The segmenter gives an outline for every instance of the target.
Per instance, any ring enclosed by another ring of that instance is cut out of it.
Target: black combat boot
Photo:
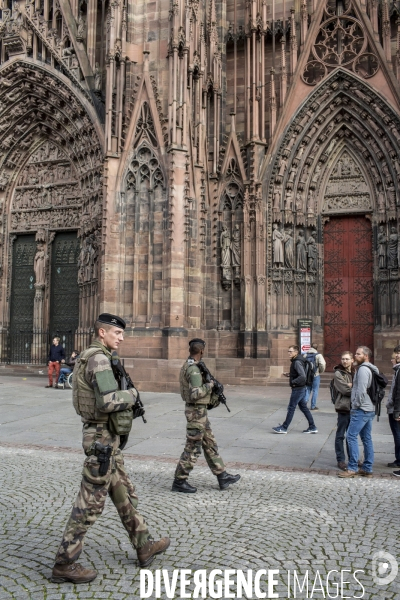
[[[174,479],[174,482],[173,482],[171,491],[177,492],[188,493],[196,493],[197,489],[196,487],[190,485],[186,479]]]
[[[234,475],[228,474],[225,470],[222,474],[218,475],[217,476],[219,484],[220,489],[223,490],[227,489],[230,485],[235,483],[242,477],[238,474],[239,475]]]

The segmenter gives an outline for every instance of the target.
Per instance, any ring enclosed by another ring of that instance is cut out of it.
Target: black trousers
[[[346,458],[344,448],[344,442],[346,437],[346,433],[350,422],[350,412],[348,413],[337,413],[337,430],[335,440],[335,449],[337,462],[346,462]],[[346,444],[347,456],[349,456],[349,452],[346,439]]]

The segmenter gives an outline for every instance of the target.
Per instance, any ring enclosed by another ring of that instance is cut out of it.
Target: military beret
[[[122,318],[112,314],[106,313],[101,313],[97,319],[98,322],[110,325],[124,329],[126,328],[126,323]]]
[[[195,338],[189,341],[189,346],[193,343],[200,343],[204,345],[205,347],[206,343],[204,340],[203,340],[199,338]]]

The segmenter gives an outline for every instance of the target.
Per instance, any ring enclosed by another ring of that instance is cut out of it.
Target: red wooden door
[[[327,362],[327,370],[332,370],[333,366],[339,363],[342,351],[348,350],[354,353],[357,346],[362,345],[367,346],[373,350],[374,313],[373,308],[373,281],[372,236],[371,223],[363,216],[351,216],[347,217],[333,217],[324,227],[324,352]]]

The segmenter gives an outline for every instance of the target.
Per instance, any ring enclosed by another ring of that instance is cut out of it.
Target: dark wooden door
[[[57,234],[53,243],[51,281],[51,300],[50,323],[50,335],[60,335],[62,339],[62,344],[68,346],[68,351],[73,342],[73,337],[77,328],[79,320],[79,289],[77,280],[78,278],[78,260],[80,248],[76,232],[65,232]]]
[[[333,217],[324,227],[324,352],[327,362],[327,369],[332,370],[333,366],[339,363],[342,351],[348,350],[354,353],[357,346],[362,345],[367,346],[373,350],[374,313],[373,308],[373,280],[372,235],[371,223],[363,216],[351,216],[347,217]]]
[[[12,281],[10,305],[11,309],[10,320],[10,357],[6,357],[13,363],[27,363],[31,362],[31,349],[33,337],[33,326],[34,306],[35,288],[34,259],[37,247],[34,235],[21,235],[14,241],[13,250]]]

